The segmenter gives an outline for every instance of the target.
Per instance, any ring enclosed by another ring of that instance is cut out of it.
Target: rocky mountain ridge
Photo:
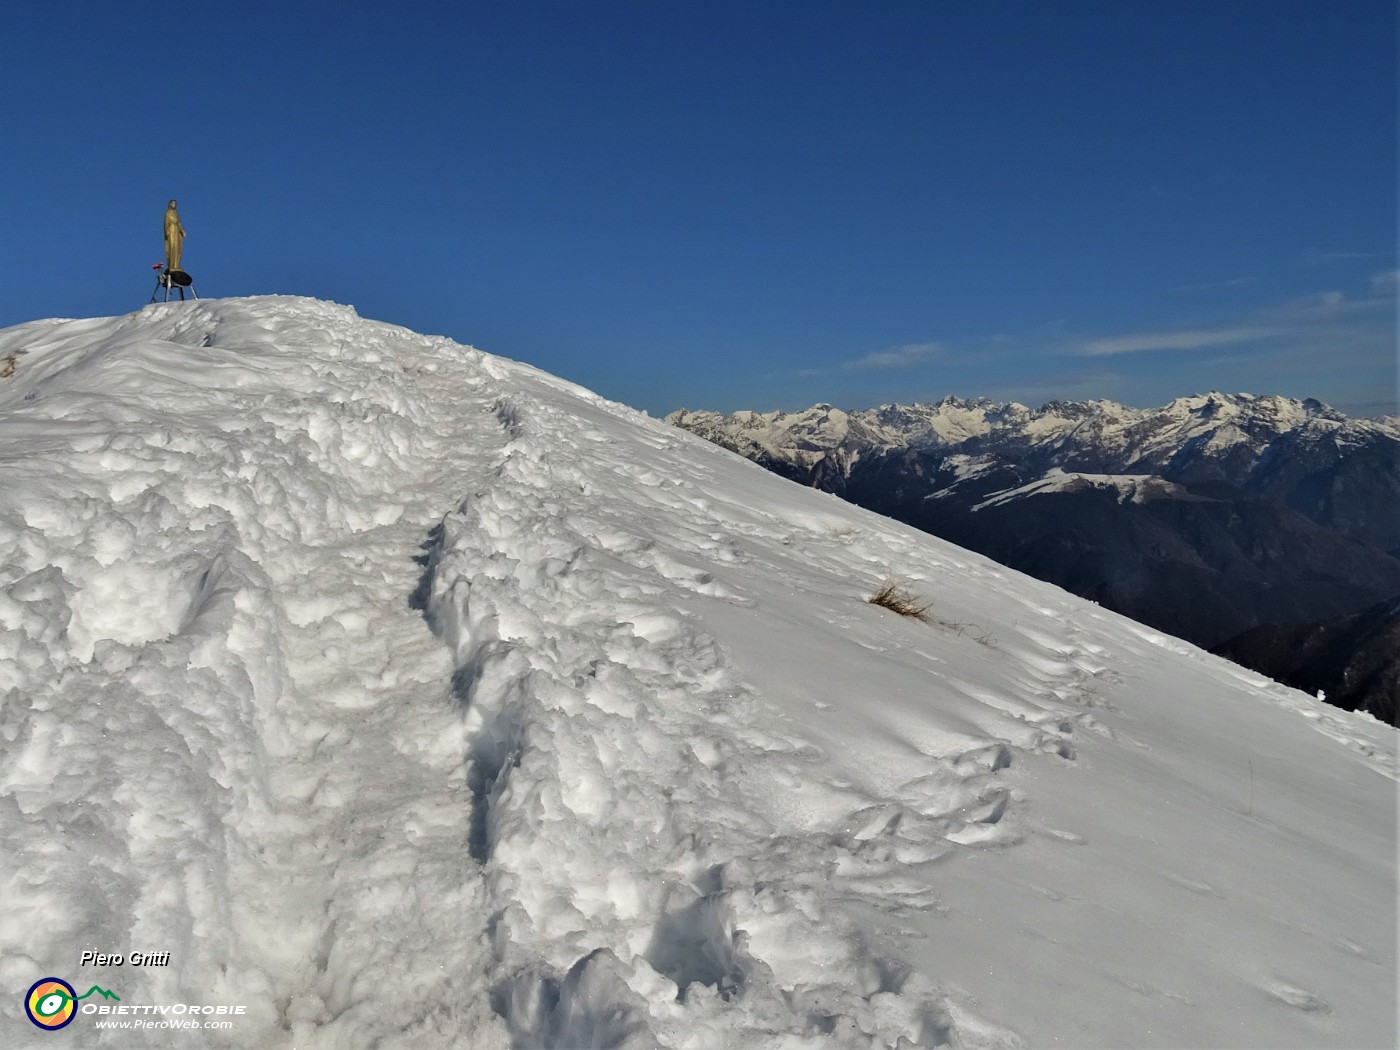
[[[1375,480],[1386,482],[1391,493],[1400,487],[1400,422],[1352,419],[1316,400],[1215,392],[1176,399],[1161,408],[1137,409],[1105,400],[1084,402],[1053,401],[1035,410],[1018,403],[948,397],[934,404],[888,405],[851,413],[824,403],[799,412],[738,412],[728,415],[682,409],[666,420],[797,479],[849,472],[855,462],[876,452],[895,450],[935,453],[960,468],[962,482],[1008,460],[1031,470],[1059,469],[1084,473],[1154,475],[1180,484],[1219,481],[1287,503],[1319,523],[1392,550],[1400,546],[1400,516],[1360,513],[1354,502],[1374,507]],[[1332,474],[1332,491],[1318,489],[1318,470]]]

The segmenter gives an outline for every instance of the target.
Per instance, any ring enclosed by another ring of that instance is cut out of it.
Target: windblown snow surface
[[[0,332],[0,661],[0,1041],[7,1045],[342,1047],[1391,1046],[1396,1040],[1395,734],[924,534],[782,480],[703,441],[533,369],[308,299],[272,297],[151,306],[124,318],[29,323]],[[230,1031],[110,1030],[83,1014],[58,1036],[37,1030],[23,1015],[24,990],[48,974],[115,989],[126,1003],[245,1003]],[[865,602],[887,576],[903,580],[933,605],[926,624]],[[82,950],[170,952],[166,968],[78,966]]]

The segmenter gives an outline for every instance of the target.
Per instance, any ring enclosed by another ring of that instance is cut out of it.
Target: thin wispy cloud
[[[841,368],[845,371],[883,371],[910,368],[940,358],[944,352],[939,343],[930,343],[907,344],[885,350],[873,352],[856,359],[842,363]]]
[[[1089,400],[1104,398],[1141,406],[1163,403],[1178,395],[1215,389],[1281,393],[1314,397],[1350,411],[1363,402],[1376,402],[1385,409],[1384,392],[1394,384],[1394,315],[1400,272],[1382,263],[1306,285],[1287,298],[1243,296],[1234,310],[1180,312],[1117,331],[1080,327],[1081,318],[1044,322],[1036,329],[942,343],[911,343],[809,365],[786,375],[810,382],[810,400],[836,401],[840,396],[893,401],[942,397],[955,382],[960,391],[1033,405],[1048,399]],[[1243,276],[1220,282],[1228,285],[1257,283]],[[1376,404],[1368,404],[1367,414],[1377,414]]]
[[[1371,289],[1378,293],[1394,295],[1400,283],[1400,269],[1389,269],[1373,275],[1370,281]]]
[[[1329,265],[1339,263],[1383,259],[1393,257],[1394,252],[1376,251],[1366,251],[1323,249],[1312,248],[1305,251],[1303,257],[1305,262],[1311,265]]]
[[[1094,357],[1157,351],[1196,350],[1256,341],[1280,334],[1278,328],[1257,326],[1235,326],[1236,327],[1201,328],[1159,332],[1127,334],[1090,340],[1081,344],[1077,352],[1079,356]]]
[[[1258,275],[1243,275],[1238,277],[1209,281],[1185,283],[1168,287],[1170,292],[1188,292],[1214,290],[1243,287],[1257,284],[1259,280]]]
[[[1394,288],[1384,286],[1384,274],[1371,278],[1373,295],[1354,299],[1338,289],[1302,297],[1285,304],[1270,313],[1268,319],[1288,326],[1322,323],[1331,323],[1388,310],[1393,306]]]
[[[794,374],[799,378],[814,378],[840,373],[881,372],[913,368],[925,363],[942,358],[944,354],[943,345],[933,342],[902,345],[887,349],[868,353],[860,357],[844,361],[828,367],[798,369]]]

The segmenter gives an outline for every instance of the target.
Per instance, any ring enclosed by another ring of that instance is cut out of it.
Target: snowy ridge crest
[[[70,969],[82,948],[169,950],[169,968],[122,970],[123,1002],[244,1002],[249,1012],[215,1046],[997,1046],[1141,1042],[1144,1027],[1186,1044],[1392,1041],[1394,734],[937,540],[773,476],[700,440],[526,366],[300,298],[266,297],[154,306],[122,318],[27,325],[0,331],[0,358],[25,350],[0,389],[0,868],[0,973],[12,988]],[[932,623],[908,620],[864,600],[894,575],[934,601]],[[69,1031],[82,1046],[112,1039],[79,1017]],[[27,1025],[13,995],[0,1000],[6,1024]]]

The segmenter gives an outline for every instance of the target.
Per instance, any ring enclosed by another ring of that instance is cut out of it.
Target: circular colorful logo
[[[26,994],[25,1005],[27,1016],[36,1026],[48,1030],[57,1030],[71,1023],[76,1012],[76,994],[74,988],[67,982],[59,978],[45,977],[34,983]]]

